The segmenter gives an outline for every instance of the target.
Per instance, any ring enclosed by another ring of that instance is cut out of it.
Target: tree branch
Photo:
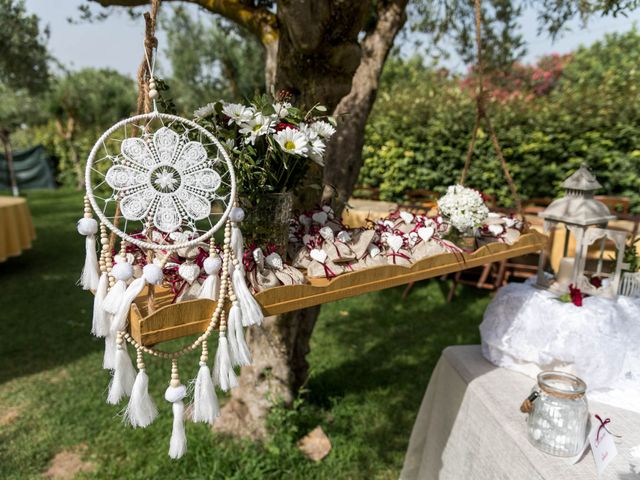
[[[211,12],[222,16],[245,28],[253,34],[256,35],[265,47],[278,39],[278,29],[276,16],[265,7],[255,7],[246,5],[239,0],[164,0],[167,1],[181,1],[198,5],[203,8]],[[104,7],[114,6],[135,7],[150,4],[149,0],[88,0],[97,3]]]

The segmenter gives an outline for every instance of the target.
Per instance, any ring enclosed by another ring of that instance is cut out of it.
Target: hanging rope
[[[476,36],[477,60],[477,74],[478,84],[476,98],[476,114],[474,126],[462,173],[460,179],[460,184],[464,185],[469,169],[477,138],[477,133],[483,119],[484,120],[496,154],[501,164],[505,177],[510,189],[516,205],[516,209],[520,216],[524,219],[521,200],[500,146],[489,116],[486,110],[486,95],[484,89],[484,69],[482,55],[481,28],[481,9],[480,0],[474,0]]]
[[[144,49],[144,53],[143,58],[137,72],[138,96],[137,101],[137,114],[149,113],[152,109],[152,101],[148,94],[149,82],[152,77],[152,66],[154,63],[154,50],[157,46],[157,38],[155,37],[156,19],[161,0],[151,0],[151,11],[144,13],[145,26]],[[117,203],[113,221],[113,225],[117,228],[119,224],[121,214],[119,201]],[[112,230],[109,240],[109,246],[112,251],[116,241],[116,235]],[[152,289],[149,289],[150,293]]]

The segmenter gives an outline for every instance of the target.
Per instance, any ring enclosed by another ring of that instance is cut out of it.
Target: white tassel
[[[219,341],[214,364],[214,371],[212,376],[213,384],[219,386],[223,391],[227,391],[231,388],[238,386],[237,378],[231,364],[226,334],[224,331],[220,333]]]
[[[240,309],[238,307],[238,315],[232,318],[231,311],[229,317],[229,324],[235,323],[234,333],[236,338],[237,352],[236,364],[240,366],[251,365],[251,355],[245,340]]]
[[[243,259],[244,252],[243,237],[240,229],[236,222],[232,222],[232,226],[231,235],[230,245],[233,251],[236,258],[239,259]]]
[[[195,382],[193,407],[192,416],[192,420],[195,422],[213,423],[220,413],[219,409],[219,405],[211,375],[210,369],[207,365],[206,361],[201,361],[199,371]]]
[[[233,289],[241,306],[242,314],[242,322],[243,326],[247,326],[256,324],[260,325],[264,318],[261,308],[247,287],[243,273],[239,268],[235,268],[232,275],[233,285]]]
[[[107,400],[108,404],[117,404],[123,397],[131,395],[134,382],[136,377],[136,373],[133,366],[125,345],[123,345],[124,340],[120,334],[116,339],[117,347],[114,373],[110,385]]]
[[[103,369],[114,370],[116,363],[116,335],[111,333],[110,333],[105,336],[105,347],[103,359]],[[110,315],[107,314],[107,322],[110,322]]]
[[[133,275],[133,267],[122,257],[118,255],[115,259],[117,263],[113,267],[110,274],[116,279],[116,283],[114,285],[109,291],[103,303],[103,308],[106,312],[114,315],[118,313],[119,308],[127,288],[126,283]]]
[[[219,278],[217,274],[208,275],[202,284],[198,297],[200,299],[209,299],[217,301],[219,293],[220,285]]]
[[[105,272],[101,274],[95,294],[94,301],[92,323],[92,329],[91,333],[97,337],[103,337],[107,335],[109,331],[109,325],[107,315],[102,308],[102,304],[106,296],[108,287],[108,274]]]
[[[112,332],[121,331],[125,329],[131,305],[135,299],[143,290],[146,284],[146,280],[142,277],[141,278],[135,279],[127,288],[120,298],[119,307],[113,318],[111,325]]]
[[[98,230],[98,225],[95,219],[88,217],[84,217],[78,221],[77,228],[79,233],[85,236],[85,261],[80,280],[83,290],[97,290],[99,279],[99,270],[96,249],[95,235]]]
[[[227,324],[226,337],[229,349],[229,356],[232,367],[233,366],[239,365],[239,355],[238,348],[235,331],[236,325],[236,318],[241,315],[240,308],[236,302],[234,302],[229,312]]]
[[[244,219],[245,215],[243,210],[239,207],[233,207],[230,212],[229,218],[231,222],[231,236],[230,245],[237,259],[241,261],[243,258],[244,251],[243,238],[239,225]]]
[[[173,459],[178,459],[182,457],[187,449],[187,443],[184,424],[184,405],[183,400],[186,395],[186,387],[180,383],[176,360],[174,359],[172,365],[171,383],[165,392],[165,399],[172,404],[173,416],[174,414],[172,433],[170,441],[169,456]]]
[[[145,428],[153,422],[157,416],[158,412],[155,404],[148,391],[148,378],[142,358],[142,352],[138,349],[137,356],[137,362],[138,370],[127,407],[124,413],[124,419],[130,423],[134,428],[137,427]]]

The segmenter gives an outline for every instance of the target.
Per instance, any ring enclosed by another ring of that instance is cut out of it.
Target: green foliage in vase
[[[489,105],[490,113],[506,159],[521,193],[526,198],[553,197],[561,193],[560,182],[586,161],[603,185],[602,194],[629,196],[633,211],[640,212],[640,98],[637,86],[640,82],[640,34],[633,30],[627,33],[611,35],[587,48],[580,48],[570,57],[548,56],[532,66],[516,66],[511,77],[491,77],[486,81],[491,95]],[[441,191],[458,179],[463,165],[474,120],[475,104],[469,79],[452,77],[448,72],[427,67],[419,57],[403,61],[394,58],[387,63],[378,100],[368,126],[360,181],[361,185],[379,187],[383,199],[402,200],[407,190],[420,188]],[[496,197],[501,205],[512,206],[513,201],[487,133],[481,129],[467,183],[471,186]]]
[[[211,103],[195,111],[196,120],[220,139],[230,154],[234,163],[239,195],[249,200],[252,205],[258,204],[265,193],[281,193],[294,191],[310,168],[320,168],[323,164],[323,158],[326,146],[325,142],[335,131],[333,118],[325,116],[326,107],[317,105],[307,111],[303,111],[291,105],[285,96],[276,100],[267,95],[258,96],[248,105],[220,102]]]

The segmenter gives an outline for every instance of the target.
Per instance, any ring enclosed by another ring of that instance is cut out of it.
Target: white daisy
[[[319,165],[324,167],[324,163],[323,159],[326,147],[324,143],[320,138],[316,138],[308,143],[309,153],[309,158]]]
[[[289,114],[289,110],[292,106],[291,103],[287,102],[278,102],[273,104],[273,108],[276,115],[280,118],[284,118]]]
[[[215,113],[215,108],[216,104],[214,103],[210,103],[206,105],[205,105],[194,111],[194,116],[198,118],[205,118]]]
[[[265,116],[258,112],[255,116],[247,121],[241,123],[240,133],[247,137],[245,141],[250,144],[254,144],[257,137],[275,132],[275,127],[276,119],[272,116]]]
[[[241,123],[250,121],[254,115],[255,111],[252,107],[245,107],[244,105],[235,103],[227,103],[223,105],[222,112],[225,115],[230,118],[228,124],[230,125],[235,122],[236,124],[240,125]]]
[[[274,134],[274,138],[284,151],[291,154],[306,156],[308,149],[308,140],[306,136],[303,132],[288,127]]]
[[[311,124],[311,129],[315,131],[320,136],[324,138],[329,138],[335,133],[336,129],[329,123],[325,121],[318,121]]]

